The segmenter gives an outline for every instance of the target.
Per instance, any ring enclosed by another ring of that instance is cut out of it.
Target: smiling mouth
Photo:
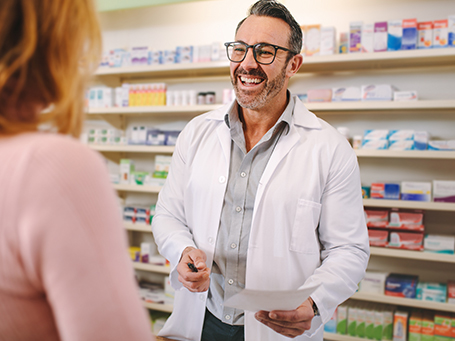
[[[240,75],[239,78],[242,84],[248,86],[262,84],[260,83],[264,82],[264,79],[256,77],[247,77]]]

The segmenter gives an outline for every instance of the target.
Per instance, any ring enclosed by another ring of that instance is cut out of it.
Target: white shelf
[[[363,157],[386,158],[405,158],[428,159],[451,159],[455,160],[455,151],[432,151],[428,150],[422,151],[415,150],[407,151],[381,150],[370,150],[356,149],[355,152],[358,157]]]
[[[170,267],[168,266],[163,266],[155,265],[144,263],[136,262],[132,262],[134,269],[144,271],[156,273],[169,274],[170,272]]]
[[[165,312],[172,313],[173,307],[173,305],[165,304],[150,303],[144,301],[143,304],[147,309],[152,310]]]
[[[151,227],[150,225],[133,223],[124,222],[124,225],[125,229],[132,231],[145,232],[152,233]]]
[[[304,62],[298,73],[330,72],[375,69],[387,69],[421,67],[450,66],[455,66],[455,48],[446,48],[444,49],[430,49],[386,52],[366,53],[339,54],[323,56],[304,57]],[[151,65],[141,66],[135,66],[116,68],[102,68],[98,69],[95,75],[98,77],[105,77],[132,78],[136,77],[163,78],[192,77],[225,76],[229,76],[229,61],[219,61],[217,62],[178,64]]]
[[[112,184],[114,189],[118,191],[138,192],[149,193],[159,193],[162,187],[160,186],[150,186],[132,185]]]
[[[221,104],[212,104],[214,105],[172,106],[146,106],[124,107],[98,108],[92,108],[88,109],[87,114],[90,115],[129,115],[131,116],[142,115],[169,116],[170,114],[174,114],[185,115],[191,117],[195,116],[202,113],[217,109],[217,108],[221,107]]]
[[[89,144],[89,147],[94,150],[101,152],[127,152],[150,153],[158,153],[173,154],[175,147],[173,146],[156,146],[134,145],[103,145]]]
[[[365,338],[353,337],[353,336],[330,333],[324,332],[323,337],[324,340],[337,341],[365,341],[370,339]]]
[[[367,293],[357,292],[350,299],[358,300],[374,302],[387,304],[391,304],[416,308],[427,309],[442,311],[451,312],[455,312],[455,304],[441,303],[423,300],[412,299],[383,295]]]
[[[433,202],[412,201],[400,200],[393,200],[371,199],[363,199],[363,203],[365,207],[370,207],[393,208],[418,209],[426,210],[439,211],[451,211],[455,212],[455,203]]]
[[[422,251],[418,251],[397,249],[381,247],[370,247],[371,256],[372,255],[386,257],[399,258],[410,259],[422,261],[442,262],[449,263],[455,263],[455,255],[445,254],[433,253]]]
[[[310,111],[336,114],[341,113],[346,114],[346,112],[368,114],[373,114],[379,111],[396,112],[413,114],[417,111],[433,111],[444,112],[452,114],[455,113],[455,100],[421,100],[419,101],[367,101],[345,102],[307,103],[304,104]],[[177,114],[192,117],[202,113],[217,109],[223,104],[215,104],[211,105],[179,106],[155,106],[133,107],[122,107],[104,108],[88,109],[87,115],[123,115],[134,116],[141,115],[168,116],[172,114]]]
[[[384,111],[396,113],[396,112],[414,114],[418,111],[440,111],[455,114],[455,100],[419,100],[417,101],[363,101],[341,102],[309,103],[305,103],[305,106],[311,111],[318,112],[333,113],[360,112],[363,114],[369,114],[367,113],[375,114],[379,111]]]

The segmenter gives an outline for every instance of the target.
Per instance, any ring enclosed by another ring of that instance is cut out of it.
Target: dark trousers
[[[202,333],[201,341],[244,341],[244,326],[226,324],[221,321],[212,314],[211,314],[207,308],[206,311]]]

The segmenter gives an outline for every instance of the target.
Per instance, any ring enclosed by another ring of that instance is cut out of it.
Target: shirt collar
[[[283,121],[285,125],[283,133],[285,136],[289,132],[295,105],[295,96],[291,96],[291,95],[288,89],[287,92],[288,103],[282,114],[279,118],[274,126],[274,132],[278,127]],[[231,130],[236,128],[234,127],[239,124],[241,128],[241,121],[239,115],[240,114],[238,102],[234,101],[230,108],[227,111],[224,117],[224,120],[226,124]]]

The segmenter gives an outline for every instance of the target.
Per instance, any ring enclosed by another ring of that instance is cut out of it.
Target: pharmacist
[[[298,70],[302,63],[301,47],[302,35],[300,27],[285,7],[277,2],[261,0],[252,6],[248,17],[239,23],[234,41],[226,44],[230,65],[230,76],[237,97],[233,103],[195,118],[185,128],[179,136],[166,184],[160,193],[152,228],[160,253],[171,261],[171,284],[176,290],[173,312],[159,335],[180,340],[287,340],[289,336],[299,340],[322,340],[323,324],[330,319],[336,307],[354,293],[365,272],[369,256],[368,236],[363,211],[359,170],[355,154],[347,141],[332,127],[307,110],[301,101],[287,90],[289,80]],[[245,288],[276,291],[296,289],[307,283],[321,283],[315,292],[294,311],[242,311],[224,305],[225,300]]]

